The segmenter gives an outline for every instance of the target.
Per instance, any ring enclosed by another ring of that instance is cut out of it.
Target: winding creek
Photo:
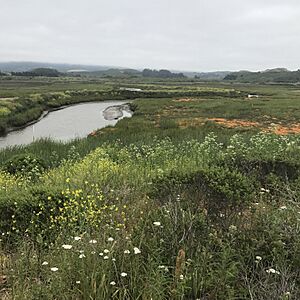
[[[35,123],[27,126],[24,128],[10,132],[6,136],[0,137],[0,148],[3,148],[11,146],[28,144],[38,139],[45,138],[49,138],[58,141],[69,141],[78,138],[86,137],[88,134],[97,129],[103,128],[109,125],[113,126],[122,118],[127,117],[131,117],[132,114],[128,105],[124,105],[129,101],[112,101],[92,102],[72,105],[55,111],[50,112]]]

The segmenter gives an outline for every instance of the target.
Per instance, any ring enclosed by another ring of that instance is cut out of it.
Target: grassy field
[[[0,151],[0,298],[9,299],[224,299],[300,299],[300,231],[299,227],[300,163],[300,90],[295,86],[237,85],[183,80],[179,81],[111,79],[96,80],[59,78],[47,79],[0,81],[0,110],[7,112],[2,117],[4,131],[16,122],[16,116],[27,122],[29,118],[24,117],[31,108],[42,110],[66,104],[103,99],[132,99],[133,118],[120,120],[115,127],[108,127],[97,131],[96,135],[66,143],[56,143],[48,140],[38,141],[25,147],[15,147]],[[139,87],[143,92],[122,91],[120,87]],[[259,98],[247,98],[248,94],[258,94]],[[22,106],[16,115],[15,107]]]

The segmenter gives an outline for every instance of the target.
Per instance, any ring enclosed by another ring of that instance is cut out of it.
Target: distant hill
[[[263,71],[257,72],[246,71],[246,70],[235,72],[224,71],[208,72],[196,72],[167,70],[135,69],[98,65],[69,64],[59,63],[31,62],[0,62],[0,76],[4,76],[8,73],[25,73],[16,75],[23,76],[62,76],[61,72],[71,76],[112,77],[145,77],[168,78],[193,78],[205,81],[223,80],[228,81],[246,83],[300,83],[300,70],[296,71],[290,71],[284,68],[267,69]]]
[[[89,71],[77,70],[73,70],[67,71],[67,74],[78,75],[83,76],[102,77],[124,77],[141,76],[141,72],[137,70],[133,69],[123,69],[112,68],[105,70]]]
[[[60,72],[67,72],[70,70],[91,71],[107,70],[108,69],[112,67],[106,66],[87,65],[73,64],[54,63],[32,62],[0,62],[0,70],[3,72],[23,72],[30,71],[33,69],[44,68],[48,68],[55,69]]]
[[[225,76],[224,80],[245,83],[300,83],[300,70],[294,71],[290,71],[284,68],[277,68],[275,69],[269,69],[264,71],[256,72],[245,71],[233,72]]]

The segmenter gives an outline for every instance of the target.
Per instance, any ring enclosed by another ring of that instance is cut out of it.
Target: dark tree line
[[[20,72],[12,72],[11,74],[15,76],[26,76],[33,77],[37,76],[52,77],[58,77],[63,74],[61,73],[55,69],[49,68],[38,68],[30,71]]]
[[[184,74],[182,73],[173,73],[168,70],[158,70],[144,69],[142,72],[142,76],[145,77],[150,77],[167,78],[185,78]]]

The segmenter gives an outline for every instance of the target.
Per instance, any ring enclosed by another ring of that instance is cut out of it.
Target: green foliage
[[[45,169],[45,165],[44,160],[31,154],[21,154],[13,157],[9,160],[4,163],[4,165],[3,169],[10,174],[28,177],[32,179],[38,177]]]

